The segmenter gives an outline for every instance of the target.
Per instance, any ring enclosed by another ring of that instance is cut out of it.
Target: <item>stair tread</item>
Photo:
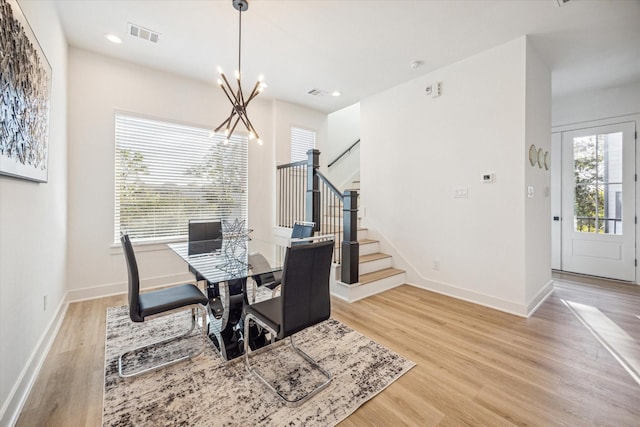
[[[389,258],[392,256],[391,255],[378,252],[374,253],[365,255],[360,255],[359,257],[359,261],[360,263],[364,263],[378,260],[383,259]]]
[[[360,275],[359,280],[360,283],[363,284],[369,283],[375,281],[384,279],[392,276],[404,273],[406,271],[390,267],[388,268]]]
[[[372,239],[364,238],[366,239],[359,239],[358,241],[360,245],[370,244],[377,243],[380,241]]]

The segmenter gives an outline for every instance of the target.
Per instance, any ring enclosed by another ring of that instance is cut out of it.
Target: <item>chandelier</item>
[[[237,89],[233,90],[229,82],[222,69],[218,67],[220,78],[217,82],[232,105],[231,114],[213,131],[216,133],[223,133],[225,137],[224,143],[227,144],[231,136],[240,122],[242,122],[248,133],[249,140],[256,139],[259,144],[262,145],[262,141],[252,124],[247,114],[247,107],[251,101],[261,93],[266,86],[263,82],[261,75],[248,96],[244,96],[241,83],[241,20],[242,12],[247,10],[249,5],[247,0],[232,0],[233,5],[239,12],[238,60],[238,68],[235,72],[235,76]]]

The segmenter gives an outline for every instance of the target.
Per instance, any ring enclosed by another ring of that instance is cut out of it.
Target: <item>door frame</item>
[[[635,157],[634,161],[636,177],[638,173],[638,165],[640,165],[640,151],[638,147],[638,137],[640,122],[640,113],[561,125],[552,126],[551,143],[552,162],[551,169],[551,240],[551,265],[553,270],[559,270],[562,265],[562,230],[561,221],[554,221],[554,217],[562,218],[562,147],[562,132],[568,132],[583,129],[631,122],[635,123]],[[635,186],[635,209],[636,215],[640,216],[640,187],[636,178]],[[636,251],[636,258],[639,258],[640,226],[636,225],[634,246]],[[640,284],[639,268],[636,264],[635,273],[636,280],[632,283]]]

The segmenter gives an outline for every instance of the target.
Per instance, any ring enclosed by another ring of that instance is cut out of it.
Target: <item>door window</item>
[[[574,231],[585,233],[610,234],[622,235],[622,132],[587,135],[574,138],[573,143],[575,187],[574,192]]]

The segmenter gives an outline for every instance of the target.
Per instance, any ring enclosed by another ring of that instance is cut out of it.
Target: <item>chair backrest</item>
[[[212,252],[221,248],[222,230],[221,221],[217,220],[189,220],[188,231],[188,255]]]
[[[312,237],[314,234],[314,230],[315,224],[312,222],[295,222],[292,230],[291,239],[300,239]],[[292,240],[291,244],[299,244],[293,241]]]
[[[333,240],[314,243],[308,243],[292,246],[287,248],[284,262],[281,293],[282,301],[282,323],[279,338],[283,338],[329,318],[331,310],[329,284],[330,274],[334,244]]]
[[[134,252],[128,234],[122,234],[120,238],[124,253],[128,271],[128,296],[130,317],[133,322],[143,322],[144,318],[140,315],[139,300],[139,276],[137,264]]]
[[[263,254],[258,252],[256,253],[250,253],[248,256],[248,260],[251,267],[253,271],[260,271],[267,272],[252,276],[259,287],[275,281],[275,277],[271,271],[271,266]]]

